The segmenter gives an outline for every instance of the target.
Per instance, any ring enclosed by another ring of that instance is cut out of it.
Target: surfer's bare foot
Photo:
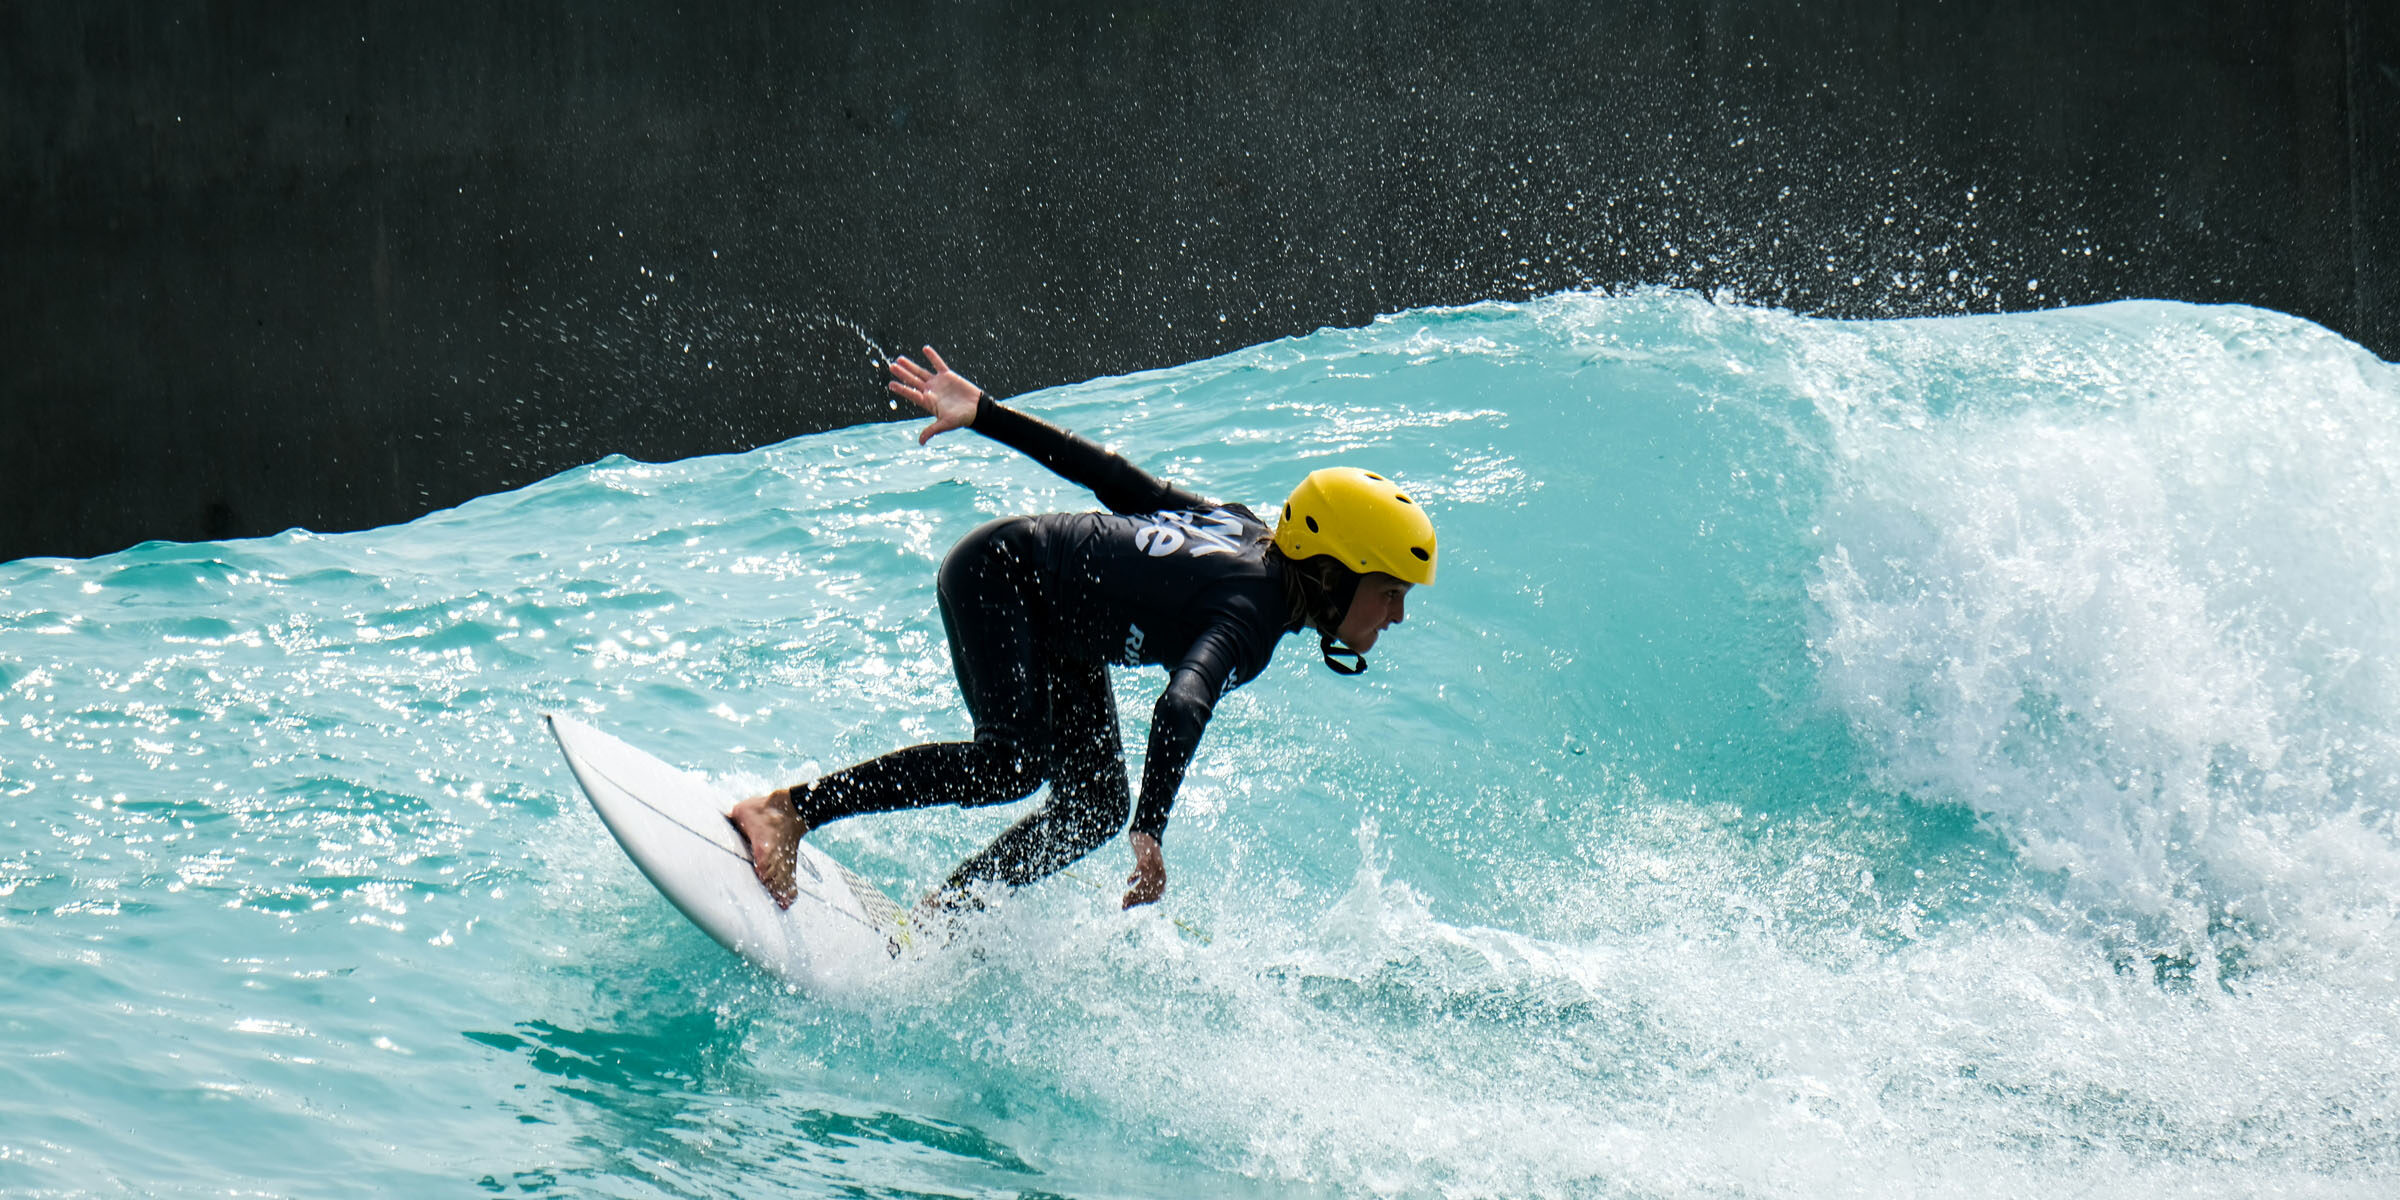
[[[789,791],[778,791],[739,802],[727,816],[750,848],[755,875],[780,908],[788,908],[796,896],[794,877],[798,845],[806,831],[793,805]]]
[[[965,913],[983,911],[986,907],[982,899],[957,884],[947,883],[926,893],[917,904],[918,911],[927,919],[951,919]]]
[[[951,881],[930,891],[918,902],[911,921],[929,946],[950,944],[960,931],[962,921],[971,914],[984,911],[987,907],[981,896]]]

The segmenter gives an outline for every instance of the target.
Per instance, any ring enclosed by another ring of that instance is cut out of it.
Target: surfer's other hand
[[[728,814],[728,818],[749,847],[755,875],[780,908],[788,908],[796,896],[795,871],[797,848],[805,832],[787,791],[778,791],[739,802]]]
[[[888,364],[892,379],[886,384],[889,391],[910,401],[936,419],[919,432],[920,445],[943,432],[972,424],[983,391],[979,387],[947,366],[934,347],[927,345],[921,351],[931,366],[930,370],[904,355]]]
[[[1155,902],[1162,896],[1166,886],[1166,874],[1160,845],[1152,834],[1136,832],[1129,837],[1136,864],[1126,881],[1130,886],[1123,899],[1123,907],[1129,909],[1136,906]]]

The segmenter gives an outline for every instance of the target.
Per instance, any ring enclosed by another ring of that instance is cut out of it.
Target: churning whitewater
[[[713,944],[646,885],[581,802],[537,715],[570,711],[737,790],[776,786],[910,742],[965,736],[931,585],[942,552],[981,520],[1091,501],[1002,446],[870,426],[672,465],[612,459],[399,527],[0,564],[0,1189],[12,1194],[1146,1196],[2380,1195],[2400,1174],[2400,371],[2312,324],[2258,310],[2141,303],[2002,317],[1841,324],[1659,292],[1413,312],[1175,368],[1016,398],[1024,409],[1107,442],[1162,476],[1266,511],[1313,466],[1368,464],[1407,485],[1440,526],[1445,566],[1355,682],[1331,677],[1297,646],[1218,709],[1168,829],[1166,902],[1120,914],[1123,840],[1000,908],[956,946],[853,996],[791,994]],[[818,841],[895,896],[915,897],[1023,808],[860,817]],[[1159,673],[1117,672],[1136,758]]]

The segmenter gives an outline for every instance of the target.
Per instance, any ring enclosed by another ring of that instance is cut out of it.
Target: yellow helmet
[[[1311,472],[1285,502],[1273,543],[1287,558],[1296,562],[1320,555],[1333,556],[1345,568],[1361,574],[1379,571],[1412,584],[1431,585],[1435,576],[1437,545],[1431,521],[1406,493],[1384,477],[1358,468],[1326,468]]]

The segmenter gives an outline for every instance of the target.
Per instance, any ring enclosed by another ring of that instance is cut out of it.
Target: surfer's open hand
[[[780,791],[742,801],[726,815],[751,850],[754,873],[780,908],[788,908],[796,896],[795,871],[798,846],[805,831],[787,792]]]
[[[927,345],[921,351],[933,369],[928,370],[904,354],[887,366],[893,378],[886,386],[894,394],[909,400],[936,419],[919,432],[920,445],[941,433],[971,425],[983,390],[948,367],[934,347]]]
[[[1130,886],[1123,899],[1123,907],[1129,909],[1136,906],[1156,902],[1162,896],[1166,886],[1166,875],[1160,845],[1152,834],[1136,832],[1128,838],[1134,851],[1135,868],[1126,881]]]

